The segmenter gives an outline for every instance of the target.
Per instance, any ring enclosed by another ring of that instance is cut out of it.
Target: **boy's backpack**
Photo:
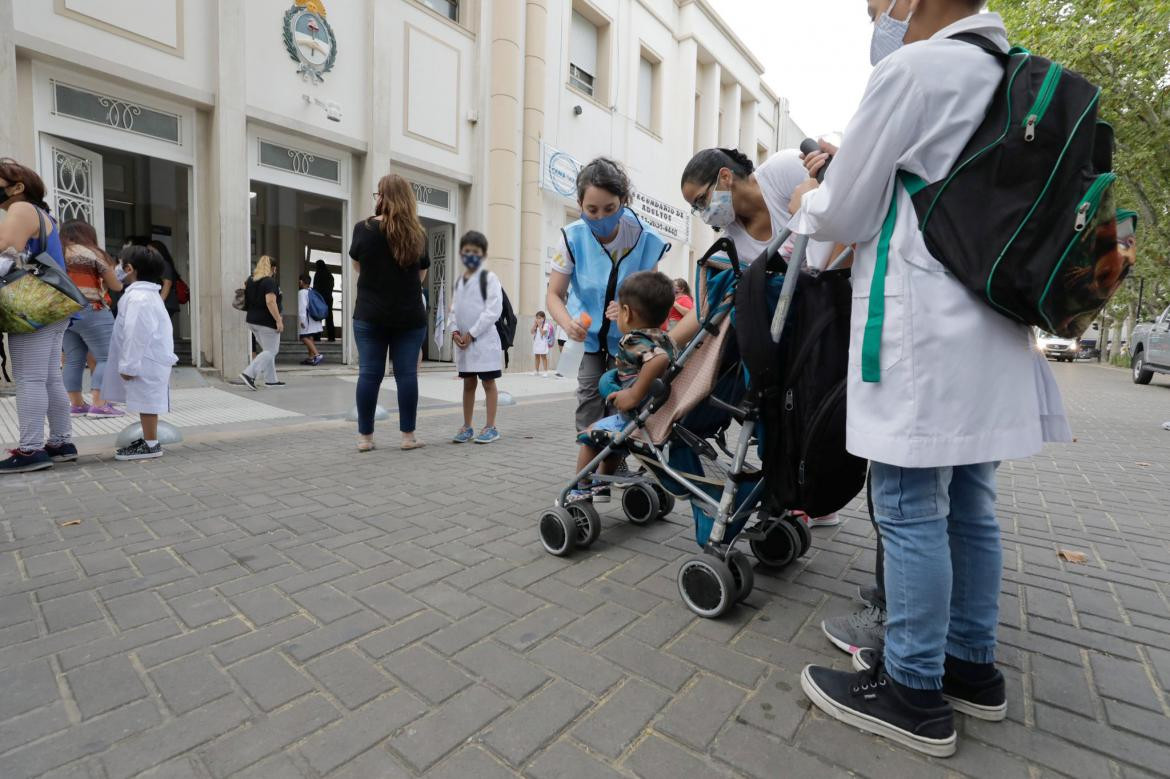
[[[961,283],[1004,315],[1063,337],[1079,337],[1129,273],[1129,263],[1118,253],[1113,187],[1117,175],[1112,172],[1113,130],[1097,117],[1101,90],[1079,75],[1019,47],[1005,54],[980,35],[960,34],[953,39],[976,45],[1004,64],[1005,74],[984,120],[945,179],[930,184],[903,173],[900,178],[910,192],[927,248]]]
[[[779,345],[772,342],[769,331],[779,295],[778,278],[769,275],[765,256],[758,258],[744,274],[736,292],[736,330],[740,353],[749,373],[749,389],[759,397],[761,458],[770,511],[776,513],[799,508],[815,518],[843,509],[863,488],[867,462],[846,451],[846,402],[852,289],[848,269],[814,274],[802,271]]]
[[[508,351],[514,344],[518,321],[507,294],[503,289],[501,283],[502,304],[501,313],[495,324],[495,328],[500,340],[504,352],[505,368],[509,363],[509,356]],[[482,297],[486,302],[487,290],[487,279],[488,271],[479,274],[479,284]]]
[[[307,289],[308,297],[306,306],[308,318],[313,321],[321,321],[327,318],[329,311],[328,305],[320,293],[313,289]]]

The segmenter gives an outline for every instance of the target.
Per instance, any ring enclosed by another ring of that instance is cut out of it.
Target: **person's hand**
[[[278,333],[282,334],[284,329],[284,324],[282,319],[278,319],[276,323],[276,328],[275,328]]]
[[[607,402],[619,411],[626,412],[630,411],[636,408],[640,400],[630,389],[625,389],[612,393],[607,397]]]
[[[122,374],[120,374],[121,378],[125,381],[130,381],[134,379],[135,377],[130,375]]]
[[[822,139],[818,143],[820,151],[812,154],[801,154],[801,158],[811,178],[816,178],[817,174],[827,163],[830,157],[836,155],[839,151],[838,147]]]
[[[620,312],[620,307],[617,301],[611,301],[606,308],[605,315],[606,319],[616,322]]]
[[[566,334],[571,341],[583,342],[587,337],[588,333],[587,329],[576,320],[572,320],[568,326],[564,327]]]
[[[815,178],[809,178],[800,184],[794,191],[789,204],[789,213],[796,214],[800,209],[803,197],[807,193],[818,188],[819,184]]]

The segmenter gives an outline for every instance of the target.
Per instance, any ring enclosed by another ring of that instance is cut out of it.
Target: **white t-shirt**
[[[636,218],[625,212],[619,224],[619,229],[617,235],[611,242],[601,244],[613,261],[617,262],[626,256],[637,244],[641,236],[643,228]],[[566,274],[572,274],[574,267],[574,262],[562,232],[561,237],[557,251],[552,260],[551,267],[553,271]]]
[[[793,191],[809,177],[797,149],[787,149],[779,151],[758,167],[754,174],[758,182],[771,218],[772,234],[765,240],[756,240],[737,220],[727,227],[724,232],[734,241],[741,262],[749,263],[755,260],[765,249],[777,232],[785,228],[792,219],[788,209]],[[810,267],[823,268],[827,262],[833,245],[810,240],[807,252],[807,262]],[[791,257],[792,244],[789,240],[781,250],[782,257]]]

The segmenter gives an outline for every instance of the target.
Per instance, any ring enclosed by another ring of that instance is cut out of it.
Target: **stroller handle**
[[[794,251],[789,261],[780,296],[770,329],[770,333],[773,343],[778,344],[787,318],[800,274],[800,269],[805,259],[809,238],[805,235],[797,235],[794,242]],[[786,229],[783,233],[791,233]]]

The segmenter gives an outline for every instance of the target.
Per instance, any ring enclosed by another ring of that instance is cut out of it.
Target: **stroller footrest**
[[[765,533],[762,525],[757,525],[754,527],[741,531],[738,538],[748,541],[762,541],[766,539],[766,533]]]
[[[708,442],[679,424],[673,425],[673,431],[682,441],[688,447],[710,460],[717,460],[717,455],[713,447]]]

